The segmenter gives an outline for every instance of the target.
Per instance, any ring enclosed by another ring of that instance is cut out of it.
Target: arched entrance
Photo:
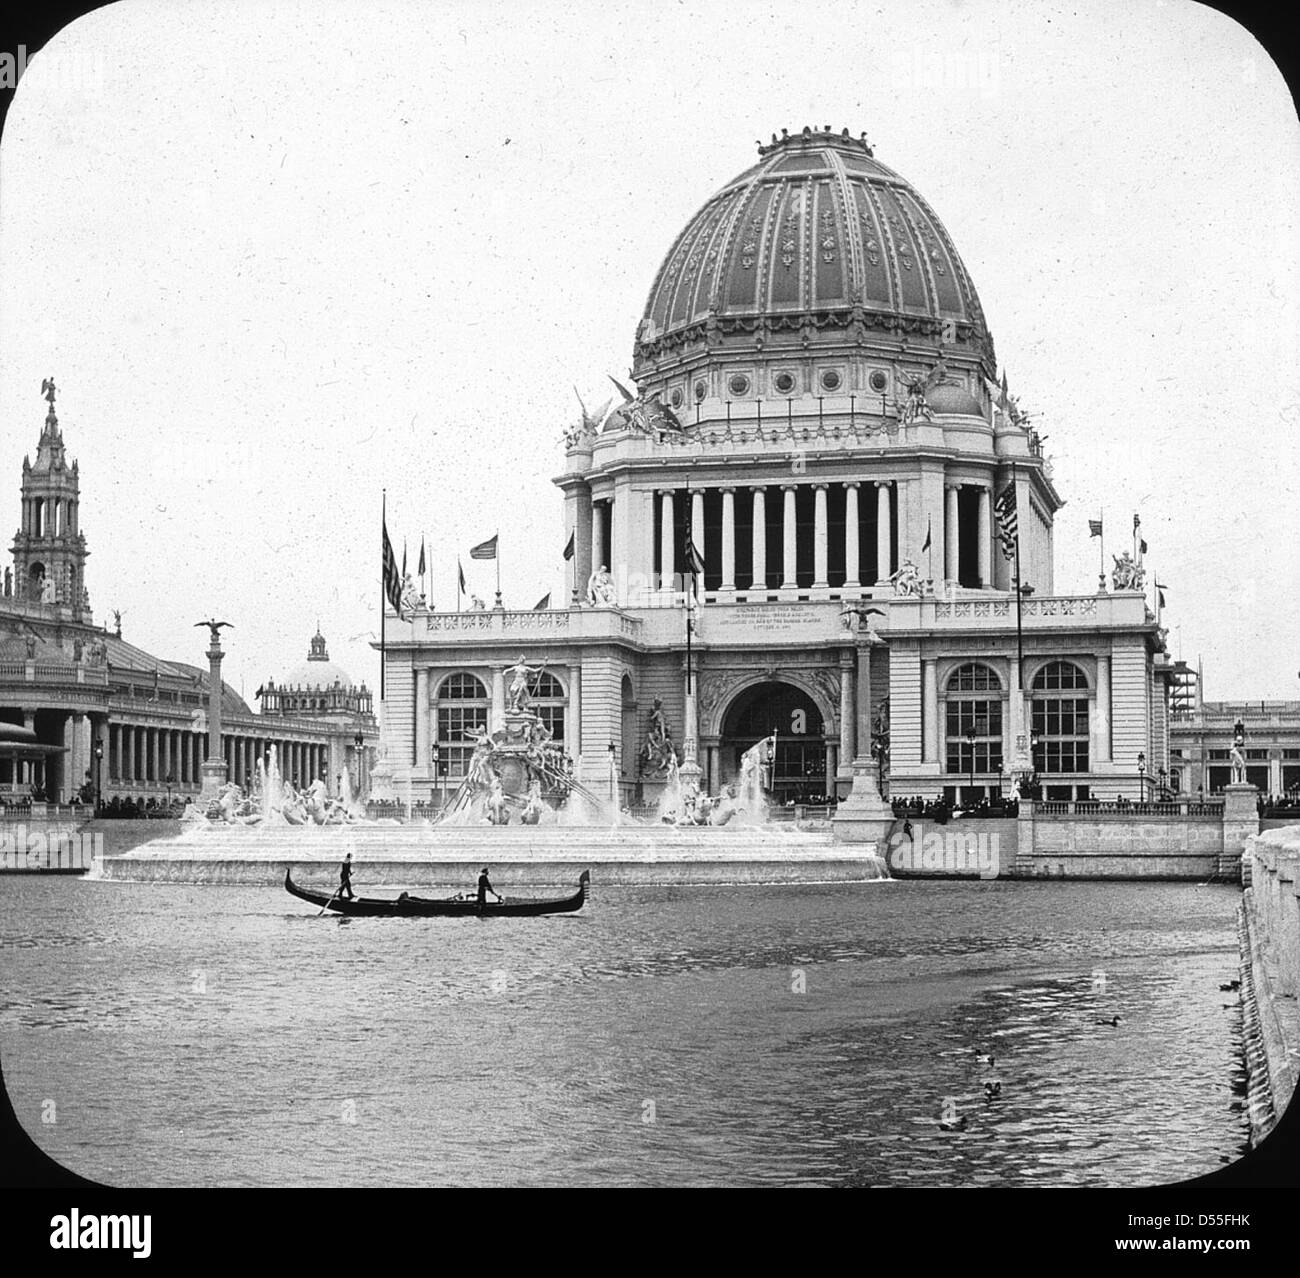
[[[767,681],[740,692],[723,717],[719,742],[720,761],[723,784],[735,779],[739,774],[742,753],[775,731],[777,738],[771,797],[774,804],[822,802],[827,792],[826,760],[827,754],[823,718],[813,699],[799,688],[783,682]]]

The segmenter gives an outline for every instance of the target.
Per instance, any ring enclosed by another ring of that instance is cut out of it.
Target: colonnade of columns
[[[811,588],[825,589],[831,586],[831,549],[830,488],[844,490],[843,581],[834,581],[836,588],[854,589],[889,579],[903,548],[894,544],[895,522],[900,516],[895,481],[879,480],[724,486],[717,490],[721,495],[721,537],[705,540],[705,489],[692,489],[685,517],[691,540],[720,591]],[[968,562],[967,585],[973,571],[984,588],[993,586],[994,560],[993,488],[988,483],[945,483],[945,502],[938,522],[926,519],[925,533],[942,540],[941,570],[944,580],[960,581],[966,537],[973,537],[976,547],[974,563]],[[680,528],[678,489],[660,488],[655,490],[659,508],[659,565],[661,588],[671,589],[673,575],[681,564],[685,529]],[[868,483],[876,491],[874,563],[861,564],[862,490]],[[607,502],[592,503],[591,538],[593,564],[606,562],[608,553],[605,537]],[[750,572],[737,576],[737,514],[747,500],[750,514]],[[780,573],[769,575],[769,532],[773,522],[780,527]],[[811,525],[799,525],[798,491],[807,486],[813,493]],[[963,530],[961,490],[973,488],[978,495]],[[800,567],[812,558],[812,582],[797,580]],[[801,540],[811,536],[811,556]],[[921,546],[910,552],[919,557]]]
[[[797,514],[797,493],[802,484],[745,486],[751,505],[751,569],[746,580],[738,580],[736,560],[737,486],[721,487],[720,563],[712,562],[705,545],[704,491],[692,489],[688,517],[692,544],[704,561],[706,574],[720,573],[720,591],[797,588],[800,530]],[[812,556],[814,589],[829,588],[830,525],[828,495],[829,481],[807,485],[813,489]],[[894,551],[893,527],[895,498],[893,481],[872,481],[877,492],[875,577],[871,581],[884,581],[892,575]],[[836,483],[846,493],[843,543],[845,569],[844,589],[861,587],[859,546],[862,533],[859,496],[860,480]],[[678,559],[679,532],[676,525],[676,489],[659,489],[660,515],[659,563],[663,588],[669,589]],[[773,490],[780,492],[781,565],[779,582],[774,586],[768,580],[769,517],[778,518],[777,511],[769,512],[768,497]],[[593,561],[600,518],[593,514]]]
[[[122,785],[171,783],[179,787],[201,784],[201,765],[207,753],[207,734],[184,729],[115,723],[109,723],[103,781]],[[319,777],[329,783],[329,748],[326,743],[297,741],[287,738],[222,733],[222,749],[227,771],[227,779],[247,788],[256,778],[258,759],[265,760],[271,746],[275,744],[281,777],[303,787]]]

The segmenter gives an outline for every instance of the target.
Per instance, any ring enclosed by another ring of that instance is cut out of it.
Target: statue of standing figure
[[[1230,749],[1229,758],[1231,769],[1232,784],[1243,784],[1246,780],[1246,764],[1244,756],[1239,746],[1235,742]]]
[[[527,665],[524,654],[520,653],[517,664],[506,669],[504,673],[509,679],[507,691],[507,710],[512,711],[520,711],[526,709],[531,700],[529,689],[529,677],[540,673],[544,669],[545,664],[533,667]]]

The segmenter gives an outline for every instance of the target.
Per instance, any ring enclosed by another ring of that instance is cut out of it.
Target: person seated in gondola
[[[350,899],[355,899],[351,884],[352,856],[349,852],[341,865],[340,878],[340,884],[337,894],[341,898],[344,894]]]
[[[490,883],[488,868],[484,867],[479,875],[477,883],[477,902],[480,908],[484,907],[486,903],[486,897],[489,892],[499,901],[504,900],[492,887]]]

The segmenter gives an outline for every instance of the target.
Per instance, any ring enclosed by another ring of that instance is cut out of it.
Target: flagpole
[[[1023,674],[1023,646],[1022,607],[1023,593],[1021,575],[1020,548],[1018,513],[1017,514],[1015,541],[1015,563],[1017,642],[1017,678],[1019,693],[1023,706],[1024,679]],[[1014,494],[1016,481],[1016,467],[1012,463],[1012,483]]]
[[[499,527],[494,535],[495,545],[494,547],[495,553],[494,557],[496,561],[496,595],[495,604],[496,608],[502,608],[502,601],[500,585],[500,565],[501,559],[499,537]]]
[[[1104,592],[1105,588],[1104,547],[1104,506],[1101,510],[1101,517],[1099,521],[1101,528],[1101,532],[1099,536],[1099,591]]]
[[[386,635],[386,603],[383,557],[381,545],[381,673],[380,696],[381,710],[385,697]],[[381,538],[386,538],[386,487],[382,490],[381,505]]]

